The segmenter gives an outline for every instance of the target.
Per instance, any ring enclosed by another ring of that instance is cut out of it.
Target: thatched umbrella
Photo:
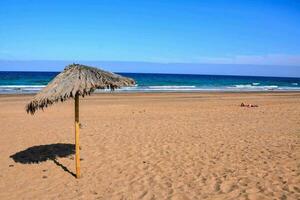
[[[76,167],[76,177],[79,178],[80,176],[80,168],[79,145],[79,97],[89,95],[96,89],[109,89],[114,90],[114,89],[126,86],[133,86],[135,83],[133,79],[128,78],[109,72],[92,67],[82,65],[78,64],[73,64],[66,67],[63,72],[59,74],[42,90],[38,93],[26,107],[27,114],[28,113],[34,114],[38,109],[43,109],[59,101],[63,102],[71,98],[75,99],[75,149],[76,153],[75,157]]]

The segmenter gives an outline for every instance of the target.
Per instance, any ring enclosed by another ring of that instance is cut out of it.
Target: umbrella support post
[[[80,158],[79,149],[80,151],[79,142],[79,128],[80,130],[79,121],[79,96],[80,95],[76,94],[75,99],[75,153],[76,151],[75,158],[76,174],[76,178],[80,178]]]

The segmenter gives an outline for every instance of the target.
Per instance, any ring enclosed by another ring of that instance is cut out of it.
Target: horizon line
[[[228,63],[208,62],[173,62],[153,61],[137,61],[123,60],[125,61],[119,60],[75,60],[77,61],[65,59],[67,60],[64,60],[60,59],[56,60],[50,59],[14,59],[16,60],[10,59],[0,59],[0,62],[4,61],[11,62],[70,62],[70,64],[74,63],[85,62],[110,62],[129,63],[138,63],[157,64],[161,64],[165,65],[174,64],[181,64],[200,65],[238,65],[257,66],[269,66],[280,67],[284,66],[295,67],[300,67],[300,63],[298,64],[268,64],[256,63],[258,64],[250,63]]]
[[[179,75],[204,76],[226,76],[249,77],[255,77],[278,78],[285,78],[300,79],[300,77],[296,76],[272,76],[254,75],[231,75],[213,74],[204,74],[194,73],[196,74],[188,73],[167,73],[149,72],[114,72],[113,70],[113,73],[120,74],[145,74],[162,75]],[[19,72],[32,73],[36,73],[40,72],[45,73],[59,73],[63,71],[26,71],[16,70],[6,71],[0,70],[0,72]]]

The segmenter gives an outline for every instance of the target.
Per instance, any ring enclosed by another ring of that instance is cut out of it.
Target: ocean
[[[300,78],[272,77],[237,76],[209,75],[197,75],[175,74],[163,74],[129,73],[117,73],[129,77],[136,79],[137,85],[134,87],[118,89],[117,92],[176,92],[219,91],[300,91]],[[4,72],[3,70],[0,74],[0,94],[13,94],[32,93],[36,93],[41,89],[59,73],[57,72]],[[100,92],[107,92],[105,91],[97,91]]]

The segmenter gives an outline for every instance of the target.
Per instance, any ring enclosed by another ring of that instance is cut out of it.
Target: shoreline
[[[226,89],[218,88],[206,89],[202,89],[198,88],[200,89],[189,90],[191,89],[119,89],[121,90],[117,89],[115,91],[101,90],[97,90],[92,93],[97,94],[101,94],[120,93],[246,93],[277,92],[292,92],[299,93],[300,89]],[[25,91],[19,90],[7,92],[8,91],[0,91],[0,95],[34,95],[38,93],[38,92],[42,90],[42,88],[39,90],[30,91],[32,90]]]
[[[144,91],[138,91],[140,92],[132,91],[124,91],[120,92],[116,91],[108,92],[97,92],[91,93],[90,97],[91,96],[98,95],[128,95],[133,94],[131,95],[138,94],[150,94],[148,95],[155,94],[282,94],[280,93],[287,94],[300,94],[300,91],[281,90],[281,91],[232,91],[221,91],[217,90],[219,91],[148,91],[150,92]],[[34,96],[38,93],[0,93],[0,97],[4,97],[23,96]]]

